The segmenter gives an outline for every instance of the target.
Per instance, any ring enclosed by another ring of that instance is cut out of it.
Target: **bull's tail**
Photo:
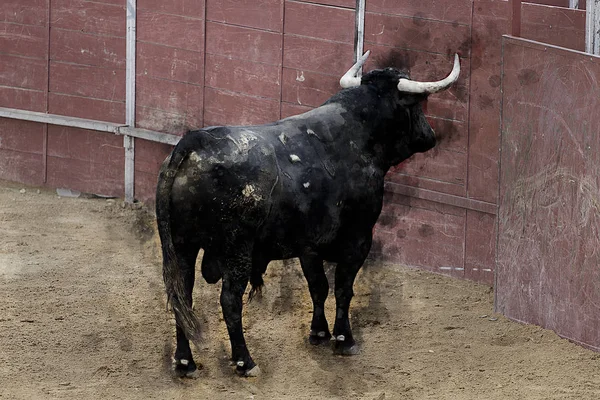
[[[197,341],[200,335],[200,326],[199,321],[192,308],[192,297],[186,293],[182,269],[177,256],[173,242],[171,226],[171,193],[176,174],[183,162],[187,157],[187,151],[179,150],[177,145],[170,157],[164,162],[159,173],[156,197],[156,212],[158,229],[161,242],[163,261],[163,275],[167,296],[167,301],[171,306],[176,318],[177,323],[183,330],[188,340]]]

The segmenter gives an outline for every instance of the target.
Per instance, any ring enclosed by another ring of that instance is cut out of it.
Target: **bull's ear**
[[[403,106],[407,107],[415,105],[424,101],[427,100],[428,95],[426,94],[400,93],[400,104]]]

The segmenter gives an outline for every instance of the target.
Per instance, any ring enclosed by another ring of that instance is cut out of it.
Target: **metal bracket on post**
[[[569,0],[569,8],[574,9],[578,9],[579,7],[579,0]]]
[[[600,0],[587,0],[586,7],[586,52],[596,55],[600,55]]]
[[[126,123],[130,128],[135,128],[135,77],[136,67],[135,63],[136,59],[136,0],[127,0],[127,9],[126,54]],[[125,160],[125,182],[124,186],[125,192],[125,201],[129,203],[133,203],[135,196],[135,152],[134,137],[126,135],[124,138]]]
[[[355,26],[354,61],[357,62],[359,58],[363,55],[364,49],[364,43],[365,21],[365,0],[356,0],[356,19]],[[357,72],[357,77],[360,77],[362,72],[362,68]]]

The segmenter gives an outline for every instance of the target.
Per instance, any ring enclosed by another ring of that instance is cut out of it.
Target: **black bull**
[[[200,249],[204,249],[201,274],[208,283],[223,282],[220,300],[232,347],[232,361],[241,375],[255,375],[259,371],[246,346],[242,326],[243,295],[249,281],[252,286],[250,297],[264,284],[262,277],[270,261],[298,257],[311,294],[314,309],[309,338],[311,344],[327,342],[331,337],[323,307],[330,288],[323,267],[323,260],[336,263],[335,278],[336,317],[333,329],[334,351],[340,354],[356,354],[357,347],[352,335],[348,314],[355,278],[371,247],[373,227],[382,209],[384,177],[388,170],[417,152],[427,151],[436,145],[435,135],[424,115],[420,104],[429,94],[448,88],[458,78],[458,56],[451,75],[439,82],[415,82],[396,69],[373,70],[360,78],[353,76],[366,60],[364,55],[339,82],[347,88],[337,93],[320,107],[303,114],[261,126],[212,127],[190,132],[184,136],[164,163],[159,174],[156,202],[157,219],[163,254],[163,270],[167,293],[176,317],[177,346],[174,357],[176,370],[183,375],[193,374],[196,369],[188,339],[195,340],[199,332],[197,320],[192,310],[192,294],[195,278],[195,262]]]

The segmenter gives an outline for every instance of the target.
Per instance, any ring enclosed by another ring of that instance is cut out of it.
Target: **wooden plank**
[[[140,11],[137,16],[137,40],[140,41],[189,50],[199,52],[204,52],[204,21],[200,19],[177,15],[145,11]]]
[[[111,123],[124,124],[125,120],[125,111],[124,102],[121,102],[75,96],[65,94],[49,93],[48,99],[49,103],[49,112],[55,114],[102,121],[106,121]]]
[[[0,175],[2,179],[26,184],[39,186],[43,184],[42,154],[38,154],[19,152],[12,150],[5,150],[0,147]]]
[[[199,85],[203,85],[204,80],[203,71],[204,56],[199,52],[162,46],[154,44],[142,42],[137,42],[137,55],[136,66],[138,75],[147,75],[151,77],[189,83]]]
[[[25,89],[45,90],[46,86],[46,77],[45,79],[47,65],[46,61],[42,59],[23,58],[19,56],[5,55],[0,56],[0,85],[6,86],[17,87]]]
[[[0,86],[0,107],[4,107],[15,108],[24,110],[39,111],[45,111],[45,101],[46,95],[46,91],[16,88],[12,87]]]
[[[124,38],[93,35],[78,31],[65,30],[61,29],[51,29],[50,48],[50,57],[52,61],[59,62],[65,62],[83,65],[87,65],[111,68],[124,69],[126,62],[126,44]]]
[[[444,0],[433,0],[429,1],[415,0],[396,1],[392,0],[369,0],[367,3],[367,12],[374,12],[395,15],[401,15],[410,17],[415,19],[415,24],[421,23],[425,19],[435,20],[468,25],[470,24],[472,4],[472,0],[456,0],[451,2]]]
[[[491,286],[494,284],[494,276],[496,249],[497,231],[497,219],[494,214],[475,211],[467,209],[465,241],[465,277],[472,280],[480,282],[484,282]],[[494,204],[493,211],[497,212],[497,208]]]
[[[47,56],[47,28],[43,26],[36,26],[12,23],[0,22],[0,48],[3,55],[13,55],[24,56],[32,58],[41,58],[45,59]]]
[[[274,65],[281,65],[281,35],[277,33],[230,25],[212,22],[206,22],[206,33],[207,37],[206,46],[206,52],[212,54],[216,54],[255,62],[259,62]]]
[[[255,62],[213,54],[207,54],[205,66],[206,70],[205,77],[205,85],[209,87],[234,91],[251,95],[276,99],[280,99],[281,83],[281,67],[273,65]]]
[[[555,45],[581,51],[585,51],[585,22],[586,16],[584,11],[530,4],[523,4],[522,11],[523,19],[521,29],[521,37]]]
[[[172,113],[164,110],[142,106],[138,106],[136,112],[136,126],[140,128],[181,136],[191,129],[196,129],[203,126],[203,118],[202,114],[186,114]]]
[[[172,0],[168,1],[160,0],[142,0],[138,6],[138,11],[142,12],[145,11],[149,11],[157,13],[171,14],[181,16],[204,19],[205,1],[191,0]]]
[[[410,17],[374,13],[368,12],[366,16],[366,27],[365,40],[367,45],[371,43],[390,46],[398,48],[432,52],[446,55],[459,51],[462,57],[468,57],[470,53],[470,42],[471,38],[470,25],[454,25],[448,22],[429,20],[420,20],[416,23],[414,18]]]
[[[286,35],[284,39],[284,52],[283,63],[285,67],[306,71],[318,72],[335,76],[339,79],[352,65],[354,54],[353,43],[347,43],[333,42],[310,38]]]
[[[0,121],[0,149],[16,151],[26,153],[39,154],[43,154],[43,125],[35,122],[20,120],[9,118],[2,118]],[[1,109],[0,107],[0,115],[3,115]]]
[[[281,117],[279,118],[286,118],[292,116],[298,115],[313,109],[312,107],[302,106],[304,105],[293,104],[285,102],[282,102],[281,107]]]
[[[291,2],[286,2],[285,19],[285,33],[296,35],[348,43],[354,43],[355,31],[355,14],[354,10],[326,6],[307,3]]]
[[[207,87],[205,91],[205,125],[245,125],[262,124],[274,121],[278,119],[280,114],[279,107],[279,101],[270,99],[255,97],[233,92],[228,92]]]
[[[522,4],[521,0],[508,0],[511,7],[510,21],[511,25],[511,34],[516,37],[521,36],[522,8]]]
[[[126,14],[125,1],[120,5],[106,4],[95,2],[80,0],[51,0],[51,26],[54,28],[76,30],[87,33],[124,37],[126,32],[126,24],[125,22]]]
[[[295,2],[300,3],[316,3],[322,5],[327,5],[340,7],[352,9],[355,9],[356,4],[356,0],[286,0],[286,7],[288,2],[289,3]]]
[[[374,241],[372,249],[372,253],[378,254],[385,260],[399,263],[449,275],[462,277],[464,273],[464,243],[466,210],[438,203],[432,203],[427,201],[390,192],[386,192],[384,199],[384,206],[374,230]]]
[[[0,8],[0,21],[14,23],[41,26],[45,26],[47,20],[46,16],[47,10],[47,0],[2,0],[2,5]]]
[[[283,6],[283,0],[206,0],[207,13],[206,18],[209,21],[217,22],[278,32],[282,32],[283,28],[282,14]]]
[[[76,127],[64,126],[48,124],[48,137],[47,154],[52,157],[79,160],[94,163],[110,165],[114,164],[119,165],[123,164],[124,160],[124,155],[122,143],[122,138],[113,134],[108,134],[105,132]]]
[[[126,71],[122,69],[109,69],[92,66],[61,63],[50,61],[50,77],[49,88],[50,92],[57,93],[121,102],[125,102],[126,89],[125,85],[126,77]]]

